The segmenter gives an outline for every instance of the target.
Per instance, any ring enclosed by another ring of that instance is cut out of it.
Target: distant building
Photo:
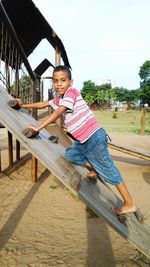
[[[106,84],[110,84],[113,89],[115,86],[115,80],[107,78],[103,79],[102,80],[98,82],[98,85]]]

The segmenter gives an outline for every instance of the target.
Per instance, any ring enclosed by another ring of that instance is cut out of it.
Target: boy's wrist
[[[20,107],[22,107],[24,104],[21,99],[16,98],[16,100],[17,100]]]

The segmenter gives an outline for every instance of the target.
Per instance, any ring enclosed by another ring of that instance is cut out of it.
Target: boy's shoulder
[[[72,94],[79,95],[80,93],[81,92],[77,89],[73,87],[69,87],[71,88],[68,88],[65,94],[65,95]]]
[[[49,101],[50,104],[54,103],[52,104],[59,106],[60,99],[61,97],[59,95]]]

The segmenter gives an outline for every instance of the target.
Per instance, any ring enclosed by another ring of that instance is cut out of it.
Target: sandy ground
[[[146,264],[139,259],[136,248],[125,240],[112,229],[102,219],[97,217],[80,201],[61,185],[57,180],[43,165],[39,163],[38,174],[39,180],[35,185],[31,181],[31,156],[29,152],[22,148],[21,153],[23,157],[21,161],[12,168],[8,168],[7,136],[5,129],[0,129],[1,159],[2,157],[2,171],[0,175],[0,260],[0,267],[53,267],[57,266],[64,267],[95,267],[150,266],[150,264]],[[117,166],[123,175],[129,189],[134,197],[137,204],[144,214],[146,222],[150,224],[149,194],[150,190],[150,162],[109,149]],[[126,135],[112,134],[110,133],[112,140],[118,144],[130,147],[145,153],[150,154],[150,136]]]

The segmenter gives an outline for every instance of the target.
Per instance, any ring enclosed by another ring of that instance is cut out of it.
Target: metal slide
[[[13,98],[0,86],[0,120],[2,124],[6,127],[21,144],[39,160],[44,164],[46,168],[50,170],[52,174],[56,176],[65,186],[75,194],[99,216],[103,218],[114,230],[127,240],[134,246],[143,254],[150,259],[150,226],[145,223],[141,224],[137,219],[134,214],[126,215],[123,223],[119,221],[118,217],[110,209],[122,201],[113,193],[111,189],[100,181],[93,185],[91,182],[84,178],[86,172],[83,167],[75,166],[67,162],[64,157],[65,149],[61,144],[55,144],[49,141],[50,134],[44,129],[40,131],[40,134],[34,138],[28,138],[24,136],[22,132],[26,125],[31,124],[36,124],[36,122],[24,109],[16,110],[13,109],[8,106],[7,102]],[[77,192],[71,185],[72,178],[75,173],[80,173],[81,177],[80,186]]]

